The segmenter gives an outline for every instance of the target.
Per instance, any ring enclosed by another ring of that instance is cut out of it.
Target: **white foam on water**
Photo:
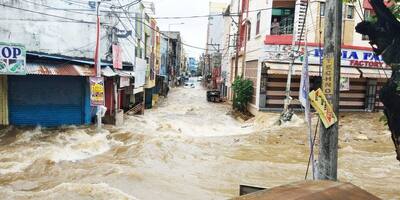
[[[20,172],[39,159],[50,160],[56,162],[68,161],[75,162],[81,160],[90,158],[104,153],[111,149],[112,146],[120,144],[120,142],[107,138],[110,132],[104,131],[92,135],[88,133],[88,129],[78,129],[72,127],[65,132],[45,133],[45,135],[49,137],[44,138],[44,133],[42,132],[40,127],[36,128],[36,129],[23,132],[18,136],[16,141],[12,144],[12,148],[0,147],[0,159],[6,160],[0,163],[0,174]]]

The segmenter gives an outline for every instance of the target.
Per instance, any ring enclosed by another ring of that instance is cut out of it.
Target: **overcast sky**
[[[207,18],[193,18],[191,19],[157,19],[158,25],[162,31],[168,31],[169,24],[175,23],[179,23],[183,22],[183,25],[171,25],[171,31],[180,31],[182,35],[183,41],[188,44],[205,48],[207,33]],[[155,4],[156,13],[156,17],[184,16],[201,15],[205,15],[209,14],[209,0],[152,0]],[[204,51],[185,46],[186,53],[190,56],[197,57]],[[229,3],[231,0],[211,0],[214,2],[222,2]]]

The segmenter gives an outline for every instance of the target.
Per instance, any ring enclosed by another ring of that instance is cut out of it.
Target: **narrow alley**
[[[141,116],[129,116],[121,128],[110,126],[102,134],[96,134],[93,128],[84,128],[72,126],[55,129],[38,128],[30,130],[11,127],[1,132],[0,144],[0,199],[138,199],[142,200],[161,199],[225,199],[239,195],[239,184],[270,187],[303,180],[308,157],[308,148],[305,127],[300,117],[293,122],[282,127],[273,126],[274,121],[278,119],[278,114],[261,114],[254,119],[247,122],[240,122],[229,115],[230,105],[207,103],[205,96],[205,90],[197,84],[196,88],[174,88],[158,107]],[[396,182],[400,173],[397,162],[393,159],[394,155],[388,134],[383,125],[378,122],[379,113],[363,113],[363,120],[357,119],[358,114],[344,114],[343,119],[350,123],[341,124],[340,150],[339,169],[341,181],[349,181],[384,199],[396,199],[398,194]],[[365,131],[359,132],[361,125]]]

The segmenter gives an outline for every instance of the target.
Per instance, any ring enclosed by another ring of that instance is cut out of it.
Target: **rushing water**
[[[8,128],[0,131],[0,199],[138,199],[142,200],[165,199],[202,199],[225,199],[238,195],[239,183],[267,187],[271,187],[304,179],[308,157],[307,130],[300,114],[293,122],[280,127],[273,126],[279,115],[275,113],[264,113],[247,122],[240,122],[229,115],[229,105],[207,103],[205,99],[205,91],[199,88],[193,89],[173,89],[168,97],[158,107],[148,111],[144,116],[127,116],[123,127],[106,126],[104,132],[96,133],[93,127],[64,127],[57,129],[32,129]],[[339,150],[339,180],[348,181],[384,199],[400,199],[400,165],[396,160],[389,133],[379,121],[380,113],[347,113],[341,115]]]

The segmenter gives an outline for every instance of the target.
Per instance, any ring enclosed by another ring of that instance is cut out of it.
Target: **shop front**
[[[341,65],[340,102],[340,109],[344,111],[374,111],[381,110],[383,106],[379,99],[379,90],[391,75],[391,70],[385,65],[380,56],[376,56],[369,50],[365,50],[361,49],[342,49]],[[264,59],[263,57],[259,95],[260,100],[259,107],[260,110],[282,110],[285,96],[287,77],[289,70],[289,58],[285,58],[285,51],[288,47],[284,45],[270,45],[269,50],[274,49],[274,51],[268,51],[267,55]],[[309,47],[310,51],[309,60],[310,89],[313,90],[321,87],[321,82],[322,68],[319,64],[323,51],[315,47]],[[301,74],[302,68],[302,59],[300,56],[295,62],[292,73],[291,86],[291,96],[293,99],[291,103],[292,108],[301,110],[301,106],[298,100]],[[279,55],[275,52],[281,52]]]
[[[66,64],[32,63],[26,63],[27,74],[23,76],[9,75],[7,80],[8,86],[8,112],[10,125],[27,126],[46,126],[77,125],[90,124],[93,113],[90,104],[90,95],[88,77],[94,75],[93,69],[85,66]]]

